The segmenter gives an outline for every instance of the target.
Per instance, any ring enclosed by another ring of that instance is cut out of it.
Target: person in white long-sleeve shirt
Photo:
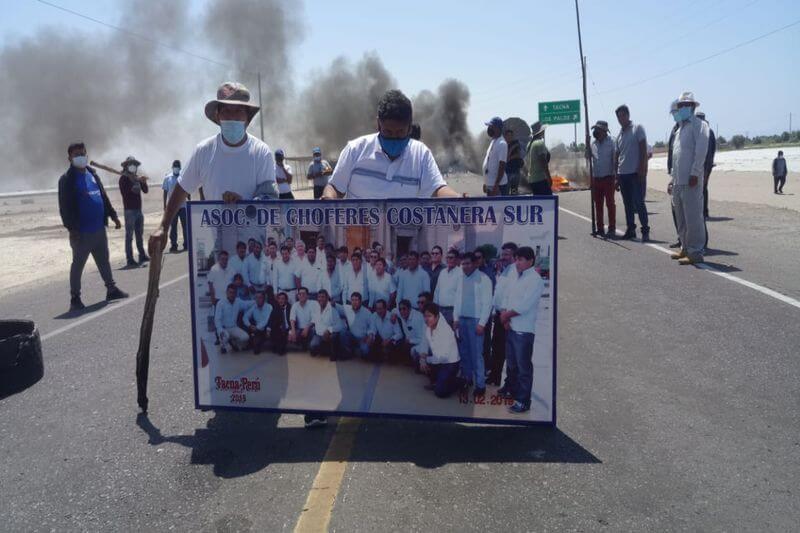
[[[509,272],[503,294],[500,317],[506,332],[506,359],[507,371],[506,382],[502,388],[498,390],[499,394],[515,400],[509,411],[517,414],[527,412],[530,408],[533,383],[533,364],[534,344],[539,305],[544,288],[544,283],[534,268],[535,252],[531,247],[524,246],[519,248],[516,253],[515,271]]]
[[[349,356],[358,355],[362,358],[367,358],[370,353],[370,335],[374,334],[372,318],[372,314],[367,308],[362,305],[362,298],[359,292],[354,292],[351,296],[350,305],[344,307],[344,311],[347,323],[347,327],[341,336],[344,352]]]
[[[233,269],[229,267],[229,255],[227,251],[221,250],[217,255],[217,262],[213,265],[208,274],[207,279],[210,294],[212,301],[213,306],[220,300],[224,298],[226,289],[232,282],[235,273]]]
[[[271,332],[269,325],[271,315],[273,310],[272,305],[266,302],[266,293],[260,290],[255,293],[255,304],[250,307],[244,314],[243,321],[249,335],[254,354],[259,355]]]
[[[240,350],[246,346],[250,338],[247,332],[241,329],[238,325],[238,320],[239,314],[248,310],[252,303],[243,301],[236,297],[236,287],[231,283],[226,290],[226,297],[217,302],[215,310],[215,322],[216,332],[219,337],[221,346],[220,351],[226,354],[228,346],[235,349]]]
[[[273,294],[277,296],[278,290],[273,286],[274,280],[274,269],[275,265],[280,259],[278,252],[277,242],[270,242],[266,247],[262,262],[262,278],[267,286],[273,287]]]
[[[309,348],[311,356],[322,355],[327,355],[331,361],[337,360],[339,352],[341,352],[340,337],[344,327],[338,312],[330,301],[328,292],[324,289],[319,289],[317,296],[317,301],[318,305],[312,315],[312,322],[314,326],[314,335],[309,344]]]
[[[474,253],[468,252],[461,255],[461,266],[462,274],[456,284],[454,303],[454,330],[458,332],[458,340],[461,362],[462,376],[469,382],[475,385],[474,394],[476,398],[485,395],[485,370],[483,354],[484,340],[484,332],[489,321],[492,307],[492,282],[484,273],[477,269],[477,263]],[[441,286],[442,278],[440,274],[439,283],[436,289]]]
[[[281,249],[281,259],[273,263],[273,285],[275,293],[283,292],[287,294],[288,301],[291,306],[296,302],[297,289],[296,284],[297,264],[291,258],[291,249],[285,244]]]
[[[447,252],[446,259],[446,267],[439,272],[434,295],[434,302],[439,306],[440,312],[445,318],[452,328],[454,321],[454,317],[453,313],[454,309],[456,288],[462,275],[462,270],[459,264],[459,255],[457,251],[452,249]]]
[[[689,265],[703,262],[703,251],[706,240],[706,232],[703,214],[703,183],[705,175],[705,164],[709,141],[709,128],[707,123],[694,115],[698,103],[691,92],[683,92],[677,101],[677,110],[673,115],[678,127],[673,143],[672,162],[672,201],[681,247],[680,251],[672,254],[672,258],[678,260],[680,264]]]
[[[438,305],[431,303],[425,306],[424,315],[426,326],[425,335],[429,353],[420,356],[420,370],[430,376],[430,384],[425,388],[433,391],[438,398],[447,398],[461,386],[458,376],[460,358],[455,334],[446,321],[442,319]]]
[[[244,265],[249,285],[250,292],[254,294],[256,291],[265,290],[269,280],[265,273],[265,258],[262,253],[263,249],[263,244],[259,241],[255,241],[253,245],[253,252],[246,257]]]
[[[342,295],[344,302],[349,302],[351,297],[354,292],[360,293],[362,297],[362,302],[369,301],[369,290],[367,273],[362,267],[362,256],[358,253],[351,254],[351,268],[345,271],[343,283],[343,293]]]
[[[308,290],[302,286],[297,292],[299,300],[292,305],[290,313],[290,318],[291,330],[289,334],[289,342],[296,344],[304,350],[307,349],[310,342],[314,335],[314,326],[312,318],[319,309],[318,302],[314,301],[308,299]]]
[[[229,262],[229,266],[233,271],[234,274],[238,273],[242,274],[244,284],[249,287],[250,283],[247,274],[246,262],[247,256],[247,245],[245,242],[239,241],[236,246],[236,254],[230,257]]]
[[[396,288],[391,275],[386,272],[386,262],[384,258],[377,257],[373,265],[373,270],[371,274],[368,278],[368,283],[370,296],[369,308],[374,310],[376,302],[381,299],[387,302],[390,309],[394,307],[396,292]]]
[[[325,288],[323,273],[324,265],[317,257],[316,248],[309,248],[305,255],[305,260],[299,264],[297,271],[296,276],[299,281],[299,285],[307,288],[309,292],[309,298],[315,300],[320,289]]]

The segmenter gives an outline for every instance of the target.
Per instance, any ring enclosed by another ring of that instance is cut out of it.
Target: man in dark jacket
[[[111,270],[106,229],[109,217],[114,223],[117,230],[122,226],[111,204],[102,184],[95,171],[89,167],[85,145],[80,142],[70,145],[68,149],[69,168],[58,180],[59,208],[63,224],[69,232],[70,243],[72,250],[72,262],[70,272],[71,310],[81,310],[85,307],[80,298],[82,272],[89,255],[93,256],[99,272],[107,287],[107,301],[125,298],[129,295],[116,287]]]
[[[142,193],[148,193],[147,177],[137,175],[141,163],[132,156],[128,156],[122,163],[122,173],[119,180],[119,189],[123,200],[125,227],[125,248],[128,267],[135,267],[150,260],[145,251],[143,243],[143,231],[144,219],[142,209]],[[133,257],[132,240],[134,234],[139,255],[139,264],[135,262]]]
[[[288,304],[288,299],[287,294],[283,292],[279,292],[276,297],[276,304],[272,311],[269,322],[269,328],[271,331],[271,338],[273,345],[273,351],[278,355],[284,356],[287,350],[288,336],[290,328],[290,307]]]
[[[708,184],[714,165],[714,159],[716,151],[716,137],[714,132],[711,128],[709,123],[709,143],[706,158],[704,164],[704,184],[703,188],[704,198],[704,219],[709,219],[708,198]],[[708,124],[708,121],[706,120],[705,113],[700,112],[695,115]]]

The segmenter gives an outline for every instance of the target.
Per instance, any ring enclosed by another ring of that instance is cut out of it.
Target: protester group
[[[425,347],[407,351],[419,370],[434,375],[437,393],[452,392],[457,377],[483,394],[485,377],[483,355],[505,352],[506,373],[518,372],[519,382],[506,390],[515,395],[514,411],[529,410],[533,344],[536,309],[542,281],[532,268],[535,252],[526,246],[516,250],[516,268],[510,268],[514,256],[508,256],[501,276],[490,276],[483,269],[492,267],[474,251],[451,251],[460,270],[454,282],[441,272],[435,277],[416,265],[420,256],[413,254],[396,260],[378,250],[331,249],[330,244],[301,256],[302,243],[248,242],[232,256],[220,250],[215,268],[226,273],[210,272],[216,311],[215,322],[221,345],[249,343],[257,350],[268,336],[281,352],[284,332],[286,342],[298,343],[315,353],[394,356],[410,344],[409,336]],[[247,133],[247,127],[259,110],[242,84],[229,82],[218,87],[217,96],[205,105],[205,116],[220,127],[219,133],[199,143],[183,167],[177,159],[163,181],[164,214],[148,245],[150,250],[166,248],[168,236],[173,253],[178,251],[177,224],[181,224],[184,250],[186,246],[186,201],[195,191],[201,199],[226,201],[292,199],[293,174],[281,149],[273,152],[265,142]],[[306,172],[318,199],[459,197],[447,184],[418,126],[413,123],[412,103],[400,90],[389,90],[380,99],[376,115],[376,131],[349,141],[333,165],[323,159],[320,148],[311,149],[313,159]],[[668,146],[671,203],[678,240],[673,258],[684,264],[701,263],[707,243],[708,185],[715,152],[714,136],[692,93],[684,92],[670,108],[675,124]],[[643,243],[649,241],[651,230],[644,201],[649,153],[645,129],[632,121],[629,107],[621,105],[615,111],[621,129],[613,140],[608,122],[600,120],[592,127],[594,140],[586,153],[591,162],[591,186],[599,236],[617,238],[614,190],[622,192],[626,227],[622,239],[635,239],[637,215]],[[81,275],[88,256],[92,254],[107,288],[107,300],[128,297],[115,285],[109,262],[105,227],[111,219],[119,229],[120,221],[95,170],[89,164],[85,143],[77,142],[68,146],[69,169],[59,180],[59,202],[63,223],[69,231],[73,254],[70,278],[71,310],[81,310]],[[490,196],[516,194],[527,188],[535,195],[552,195],[549,151],[545,144],[545,124],[533,123],[526,147],[499,116],[485,123],[490,141],[483,163],[484,192]],[[146,178],[138,173],[140,162],[131,156],[122,163],[119,182],[124,208],[127,264],[133,267],[150,260],[144,246],[141,194],[149,191]],[[773,164],[776,194],[782,192],[787,169],[782,154]],[[451,287],[439,300],[422,280],[410,290],[411,276]],[[496,351],[478,347],[490,337],[505,337],[504,347]],[[488,357],[491,379],[498,381],[504,359]],[[501,278],[524,286],[498,299]],[[468,287],[469,304],[454,312],[461,287]],[[417,323],[415,337],[401,332],[406,320]],[[274,319],[273,309],[286,311],[281,326]],[[492,294],[485,298],[485,279],[491,279]],[[427,326],[423,341],[420,316]],[[139,261],[132,252],[134,238]],[[379,279],[371,284],[368,274]]]

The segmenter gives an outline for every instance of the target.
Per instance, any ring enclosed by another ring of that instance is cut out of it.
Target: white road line
[[[110,312],[121,308],[131,304],[145,297],[147,292],[144,292],[128,298],[117,303],[112,303],[100,310],[76,321],[41,336],[41,340],[45,341],[55,336],[70,330],[106,314]],[[158,286],[160,290],[184,279],[188,278],[188,273],[180,276]]]
[[[746,280],[726,272],[723,272],[707,264],[697,264],[697,268],[752,289],[777,300],[800,309],[800,301],[768,288]],[[560,210],[585,221],[591,222],[590,218],[559,206]],[[646,243],[647,246],[664,253],[669,254],[673,253],[671,250],[652,243]],[[621,235],[621,231],[617,230],[617,233]]]

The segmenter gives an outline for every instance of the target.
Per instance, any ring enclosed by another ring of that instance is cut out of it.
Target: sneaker
[[[681,243],[680,241],[676,241],[676,242],[669,244],[669,248],[673,249],[677,249],[681,247]]]
[[[630,240],[635,239],[636,235],[636,230],[634,229],[628,229],[625,233],[621,238],[623,240]]]
[[[128,298],[129,294],[121,290],[116,286],[107,291],[106,301],[110,301]]]
[[[530,410],[530,407],[516,400],[513,405],[508,408],[509,413],[518,414],[524,413]]]
[[[138,267],[139,265],[137,262],[132,259],[128,259],[126,263],[126,266],[131,267]]]
[[[312,415],[305,415],[304,422],[305,428],[323,427],[327,425],[327,417],[316,416]]]
[[[139,264],[143,264],[150,261],[150,258],[145,254],[139,256]]]
[[[692,265],[704,262],[703,257],[698,255],[699,256],[686,256],[682,258],[677,262],[682,265]]]
[[[670,256],[671,259],[676,260],[680,260],[686,257],[686,252],[682,250],[681,251],[673,253]]]
[[[71,298],[70,305],[70,311],[79,311],[85,309],[85,306],[81,300],[80,296],[75,296]]]

